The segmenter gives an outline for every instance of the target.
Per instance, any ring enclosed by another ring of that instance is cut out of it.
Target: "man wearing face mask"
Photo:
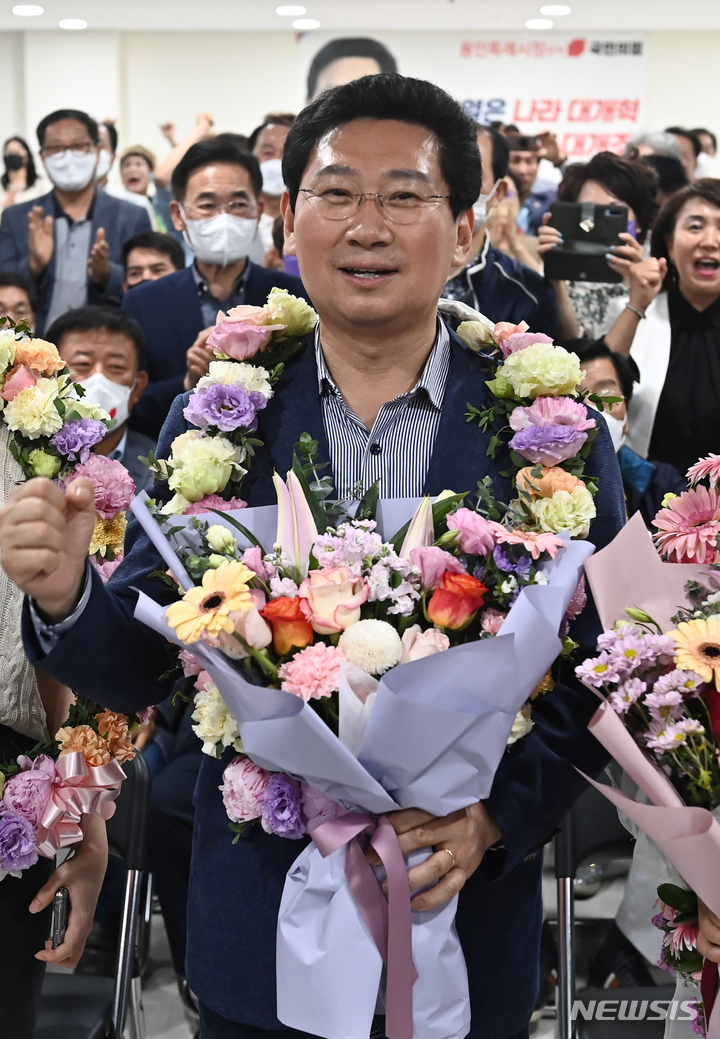
[[[259,220],[258,237],[250,254],[250,259],[261,264],[265,255],[273,246],[273,227],[275,220],[280,214],[280,201],[285,188],[282,176],[282,162],[285,140],[293,121],[293,117],[289,115],[272,115],[265,118],[265,122],[254,130],[248,141],[249,149],[259,163],[263,182],[261,198],[263,205],[263,212]]]
[[[95,175],[97,186],[108,191],[108,177],[116,157],[118,142],[118,133],[113,121],[107,120],[98,124],[99,138],[99,155]]]
[[[173,172],[171,218],[196,256],[193,265],[146,285],[139,285],[123,299],[123,308],[142,325],[148,343],[150,383],[131,419],[132,428],[156,438],[176,395],[191,388],[208,369],[213,356],[205,344],[219,312],[241,305],[263,306],[273,286],[306,297],[300,279],[274,270],[265,270],[247,259],[258,234],[258,222],[263,210],[261,172],[256,158],[240,151],[231,141],[207,140],[190,147]]]
[[[83,111],[61,110],[44,117],[37,129],[41,157],[54,187],[50,194],[4,210],[0,227],[0,268],[32,277],[40,295],[36,330],[40,335],[64,312],[84,305],[119,302],[122,297],[123,272],[121,251],[123,243],[135,234],[151,228],[146,212],[98,190],[95,178],[99,159],[99,135],[97,123]]]
[[[508,173],[509,150],[506,138],[496,129],[486,126],[477,126],[477,137],[483,168],[482,192],[474,206],[475,225],[469,263],[463,268],[453,270],[445,290],[445,297],[465,303],[484,314],[493,321],[527,322],[531,330],[541,332],[553,337],[558,333],[557,308],[553,289],[541,275],[493,246],[486,225],[491,212],[506,197],[507,187],[504,179]]]
[[[622,475],[628,517],[639,511],[649,529],[653,529],[653,522],[666,494],[679,494],[687,490],[687,482],[671,464],[644,459],[625,444],[629,428],[627,409],[633,394],[633,385],[639,376],[632,360],[610,350],[603,340],[573,339],[562,342],[564,346],[578,355],[585,373],[582,388],[598,395],[622,398],[610,411],[604,410],[603,415],[613,441]]]
[[[129,413],[142,395],[148,381],[145,340],[142,330],[137,323],[115,307],[106,308],[90,306],[68,312],[56,320],[46,334],[48,340],[56,345],[61,356],[68,366],[75,381],[83,387],[87,401],[98,405],[109,413],[116,425],[93,450],[123,463],[135,482],[138,491],[151,485],[154,476],[138,458],[155,449],[156,441],[128,428]]]

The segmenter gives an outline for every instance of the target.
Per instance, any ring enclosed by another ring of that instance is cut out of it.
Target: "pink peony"
[[[104,520],[110,520],[129,507],[136,493],[135,485],[127,470],[120,462],[98,454],[91,454],[86,461],[76,466],[65,482],[66,489],[75,480],[82,477],[89,478],[94,486],[96,510]]]
[[[484,632],[496,635],[499,631],[505,619],[506,614],[496,609],[489,607],[480,613],[480,620],[481,628]]]
[[[686,475],[691,486],[695,486],[702,479],[709,478],[711,487],[715,487],[720,481],[720,455],[716,454],[711,454],[705,458],[701,459],[692,466],[691,466]]]
[[[38,827],[47,806],[57,774],[54,763],[47,755],[41,755],[33,762],[23,755],[19,760],[23,771],[9,778],[5,785],[2,803],[5,808],[14,810],[24,816],[34,827]]]
[[[509,423],[513,430],[517,431],[534,426],[545,428],[552,426],[571,426],[580,431],[592,429],[595,425],[594,419],[589,417],[587,408],[582,404],[566,397],[539,397],[531,406],[515,408],[510,417]]]
[[[479,514],[466,508],[461,508],[447,519],[448,530],[455,530],[459,532],[458,542],[462,551],[467,554],[485,557],[495,548],[496,538],[493,533],[492,525]]]
[[[228,816],[233,822],[240,823],[249,822],[262,816],[265,790],[272,774],[257,765],[246,755],[239,755],[234,758],[223,772],[223,784],[219,787]]]
[[[226,500],[216,494],[212,494],[197,502],[191,504],[184,510],[183,515],[192,515],[206,513],[212,509],[220,511],[230,511],[243,509],[247,507],[247,503],[241,499],[237,498],[233,498]]]
[[[0,395],[5,401],[9,402],[13,401],[22,390],[36,385],[37,378],[30,368],[24,365],[20,365],[11,371],[6,378],[2,386],[2,392]]]
[[[555,557],[559,548],[563,547],[564,542],[556,535],[548,532],[538,533],[522,530],[510,530],[493,521],[489,521],[489,525],[492,529],[498,543],[522,545],[536,561],[542,553],[547,552],[551,558]]]
[[[301,606],[303,613],[315,632],[325,635],[339,633],[360,619],[360,608],[368,599],[369,587],[363,578],[355,577],[346,565],[317,571],[311,571],[301,585],[299,591]]]
[[[300,697],[306,701],[330,696],[339,690],[341,665],[345,659],[343,652],[338,648],[318,642],[297,653],[291,660],[281,666],[278,672],[282,689]]]
[[[410,558],[413,564],[420,569],[423,589],[434,590],[439,586],[444,572],[463,574],[467,572],[458,559],[449,553],[437,547],[426,547],[420,546],[410,550]]]
[[[104,560],[100,563],[94,556],[91,560],[92,565],[98,573],[101,579],[103,584],[107,584],[108,581],[122,561],[124,556],[116,556],[114,560]]]
[[[207,340],[207,345],[217,354],[223,354],[241,362],[253,357],[264,347],[268,344],[274,331],[281,331],[287,326],[281,325],[256,325],[243,320],[234,320],[223,315],[221,323],[217,324]]]
[[[708,489],[701,485],[680,495],[669,502],[668,507],[659,511],[654,521],[659,533],[653,536],[661,554],[671,562],[686,563],[713,563],[718,559],[717,538],[720,533],[720,493],[715,487]]]
[[[450,642],[447,635],[434,627],[422,632],[420,625],[414,625],[405,631],[402,637],[403,654],[400,663],[404,664],[427,657],[446,650],[450,648]]]

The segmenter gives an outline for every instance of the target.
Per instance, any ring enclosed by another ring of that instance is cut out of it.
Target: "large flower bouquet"
[[[140,496],[132,508],[162,557],[181,597],[165,609],[140,594],[135,615],[179,645],[186,670],[198,672],[195,725],[208,753],[243,749],[225,772],[222,790],[227,812],[238,829],[259,818],[266,830],[289,838],[313,837],[288,874],[278,930],[278,1015],[284,1023],[319,1035],[367,1035],[386,962],[388,1036],[431,1038],[465,1034],[469,1017],[466,975],[454,926],[455,901],[437,913],[411,918],[405,865],[384,813],[412,805],[442,816],[487,797],[502,753],[531,726],[530,699],[553,686],[568,620],[583,607],[578,568],[593,547],[569,539],[587,536],[597,487],[584,468],[598,425],[577,389],[582,377],[577,357],[525,329],[466,322],[459,332],[489,368],[493,404],[481,410],[469,405],[468,419],[494,431],[487,451],[507,458],[511,502],[501,503],[486,479],[471,494],[446,492],[437,500],[378,500],[378,487],[367,488],[360,502],[331,504],[332,486],[306,436],[285,482],[276,476],[277,508],[241,509],[242,466],[254,444],[246,403],[209,411],[205,397],[213,384],[255,386],[263,379],[263,400],[270,394],[273,372],[252,362],[274,348],[272,335],[250,356],[243,314],[237,314],[238,349],[228,322],[222,320],[223,344],[208,340],[234,361],[219,361],[185,406],[185,417],[196,427],[175,440],[168,460],[155,463],[175,496],[154,515]],[[364,861],[357,838],[366,831],[379,850],[389,877],[389,904],[374,885],[355,884]],[[390,946],[372,923],[375,911],[389,915]],[[317,912],[326,912],[322,938],[316,931]],[[213,524],[196,514],[210,511],[218,516]],[[411,958],[422,981],[413,987]],[[252,320],[270,323],[266,309]]]
[[[127,510],[135,494],[135,486],[126,469],[118,462],[90,452],[113,427],[109,413],[83,400],[83,388],[74,383],[54,344],[31,337],[27,326],[0,317],[0,354],[0,418],[8,432],[8,446],[26,479],[39,476],[55,479],[64,488],[82,476],[92,480],[98,517],[89,551],[90,559],[105,581],[122,558]],[[97,812],[109,819],[124,776],[121,764],[134,756],[130,734],[141,720],[110,712],[80,696],[53,740],[49,734],[30,753],[10,762],[0,762],[0,880],[9,874],[17,877],[41,856],[53,857],[59,849],[82,840],[81,816]]]

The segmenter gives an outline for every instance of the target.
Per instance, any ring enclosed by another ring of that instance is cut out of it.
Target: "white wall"
[[[717,87],[720,58],[720,33],[715,32],[652,33],[649,54],[649,79],[646,100],[646,110],[649,128],[658,129],[673,125],[683,125],[687,127],[706,126],[720,137],[720,92]]]

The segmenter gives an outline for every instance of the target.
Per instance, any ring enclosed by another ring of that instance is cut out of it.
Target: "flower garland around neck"
[[[174,495],[161,511],[166,515],[199,513],[214,509],[222,511],[244,507],[245,503],[238,496],[254,449],[262,443],[253,436],[258,424],[258,412],[265,408],[288,360],[304,347],[304,337],[317,325],[318,315],[305,301],[281,289],[273,288],[264,307],[240,306],[218,314],[218,322],[207,340],[217,359],[210,363],[208,374],[200,378],[183,412],[187,421],[195,427],[174,439],[168,460],[149,457],[148,463],[158,480],[167,482]]]

